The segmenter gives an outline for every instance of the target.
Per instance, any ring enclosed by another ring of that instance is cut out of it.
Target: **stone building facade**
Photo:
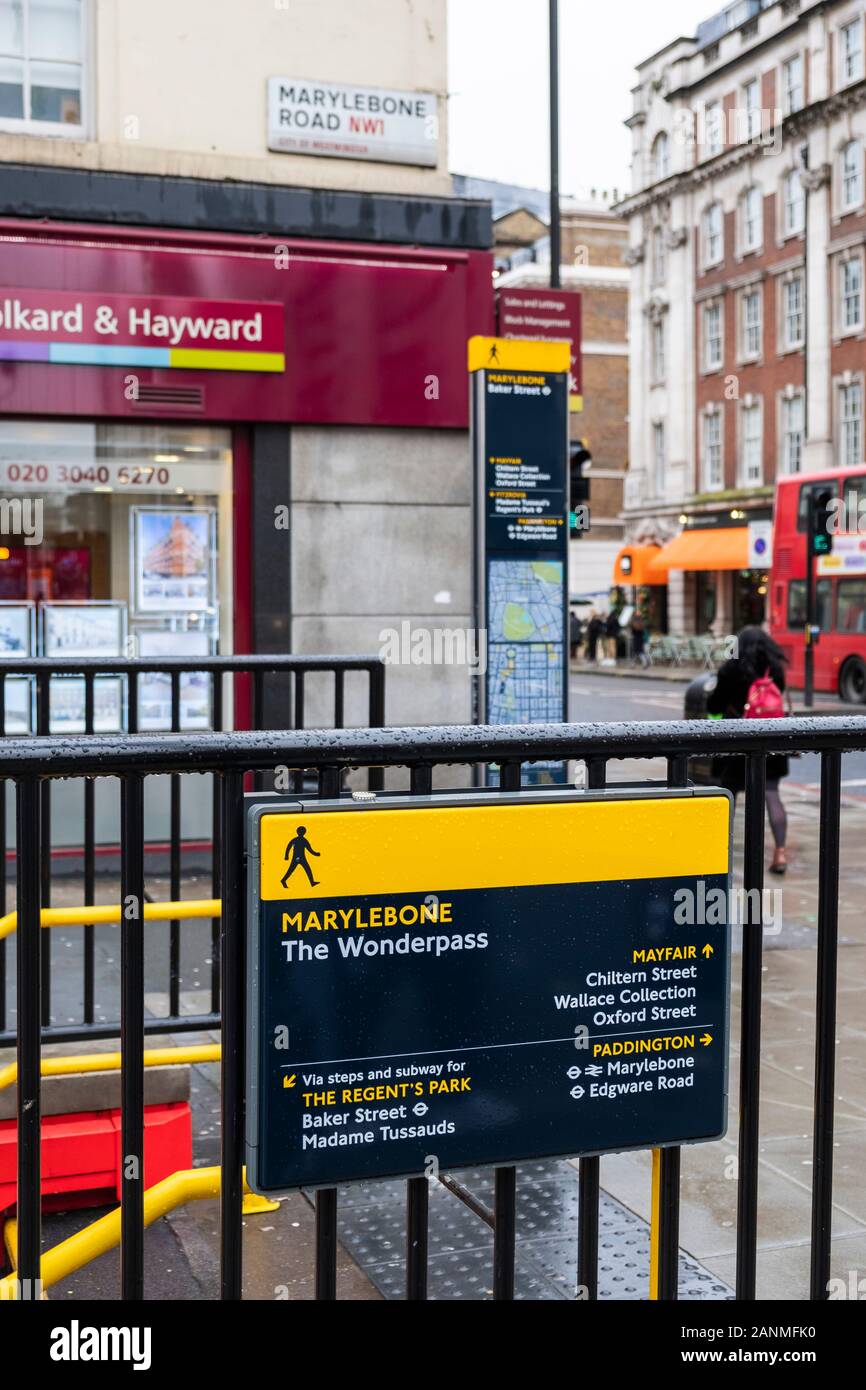
[[[624,514],[630,540],[667,542],[679,532],[744,528],[771,515],[775,479],[779,474],[857,464],[863,461],[866,205],[866,87],[864,6],[848,0],[745,0],[709,18],[692,38],[677,39],[639,65],[629,126],[633,134],[632,193],[618,206],[630,228],[628,257],[633,273],[630,319],[630,466]],[[763,617],[767,573],[742,567],[742,549],[731,543],[727,570],[671,569],[668,573],[668,612],[671,631],[724,631]]]

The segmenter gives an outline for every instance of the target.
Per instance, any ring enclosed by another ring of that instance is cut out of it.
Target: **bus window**
[[[798,503],[797,528],[798,532],[806,533],[808,527],[808,513],[809,497],[812,492],[823,492],[829,485],[834,491],[838,491],[838,480],[831,477],[824,481],[820,481],[804,484],[800,487]]]
[[[794,580],[788,584],[788,629],[798,631],[806,625],[806,580]],[[818,626],[823,633],[832,629],[832,579],[822,578],[817,581],[816,593]]]
[[[850,532],[856,532],[860,530],[861,518],[866,524],[866,475],[860,474],[844,480],[843,485],[844,502],[843,517],[843,530]]]
[[[848,579],[839,581],[838,590],[838,631],[851,634],[866,634],[866,579]]]

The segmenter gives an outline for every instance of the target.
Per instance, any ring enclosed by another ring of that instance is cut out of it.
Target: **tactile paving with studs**
[[[520,1300],[570,1300],[576,1298],[578,1175],[572,1164],[557,1160],[522,1164],[517,1167],[517,1235],[515,1297]],[[406,1184],[400,1180],[354,1184],[340,1189],[339,1234],[343,1244],[385,1298],[402,1299],[405,1293]],[[488,1225],[442,1185],[433,1181],[429,1191],[429,1244],[428,1295],[431,1300],[492,1299],[493,1234]],[[599,1208],[599,1299],[637,1300],[649,1297],[649,1225],[641,1218],[603,1191]],[[681,1251],[679,1265],[679,1298],[690,1300],[733,1298],[733,1290],[691,1257]],[[493,1169],[473,1169],[451,1175],[489,1210],[493,1206]]]

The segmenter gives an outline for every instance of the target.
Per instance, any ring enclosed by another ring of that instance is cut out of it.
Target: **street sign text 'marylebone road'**
[[[264,1193],[378,1177],[418,1175],[463,1167],[717,1139],[726,1129],[730,926],[730,797],[714,788],[679,792],[469,794],[352,804],[252,797],[248,813],[249,972],[248,1177],[253,1189]]]

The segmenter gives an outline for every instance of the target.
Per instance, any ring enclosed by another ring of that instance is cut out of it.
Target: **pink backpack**
[[[744,719],[771,719],[785,716],[785,711],[782,693],[770,675],[768,674],[756,679],[749,688],[743,714]]]

